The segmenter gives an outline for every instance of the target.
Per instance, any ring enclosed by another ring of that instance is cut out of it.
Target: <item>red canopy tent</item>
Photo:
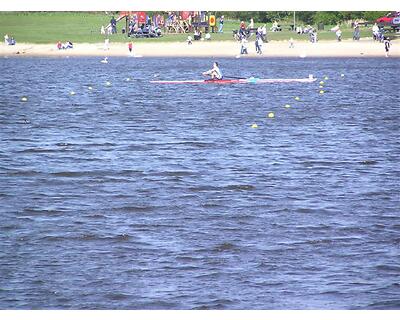
[[[127,16],[136,16],[137,20],[138,23],[141,24],[143,23],[144,24],[146,23],[146,19],[147,17],[146,12],[141,12],[125,11],[121,11],[119,16],[119,20]]]

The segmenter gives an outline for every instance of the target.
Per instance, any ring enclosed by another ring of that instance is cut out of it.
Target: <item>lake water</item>
[[[224,75],[272,78],[302,78],[312,74],[319,79],[313,84],[215,85],[153,85],[148,80],[201,79],[201,73],[212,66],[211,59],[148,59],[110,58],[107,65],[100,63],[101,58],[1,58],[0,129],[0,309],[27,309],[400,309],[400,138],[399,59],[219,59]],[[325,81],[324,94],[320,94],[319,80]],[[274,112],[275,118],[267,118],[268,112]]]

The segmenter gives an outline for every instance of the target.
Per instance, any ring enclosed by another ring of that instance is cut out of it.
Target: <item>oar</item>
[[[225,78],[232,79],[248,79],[245,77],[240,77],[232,76],[228,76],[224,75],[223,77]]]

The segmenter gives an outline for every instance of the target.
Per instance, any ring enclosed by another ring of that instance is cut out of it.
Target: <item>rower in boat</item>
[[[213,67],[213,68],[203,73],[204,76],[210,76],[211,78],[211,80],[222,80],[223,78],[223,76],[219,68],[218,62],[214,62]]]

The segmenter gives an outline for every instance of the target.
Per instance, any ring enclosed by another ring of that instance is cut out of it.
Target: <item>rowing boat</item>
[[[283,83],[311,83],[318,80],[311,75],[307,78],[293,79],[271,79],[253,78],[255,77],[239,79],[204,80],[151,80],[150,83],[161,84],[248,84]]]

